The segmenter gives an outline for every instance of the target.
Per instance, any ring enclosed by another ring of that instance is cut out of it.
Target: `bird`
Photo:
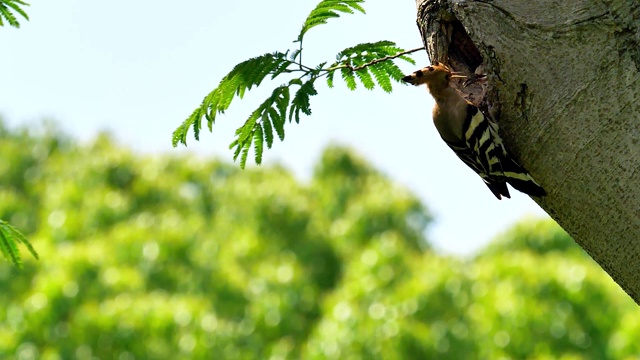
[[[517,190],[534,197],[541,197],[546,195],[546,191],[507,151],[499,134],[498,124],[491,119],[489,115],[460,95],[455,89],[450,86],[451,78],[467,78],[465,85],[483,77],[477,76],[471,78],[452,71],[444,64],[435,62],[402,78],[404,82],[417,86],[426,84],[428,90],[435,100],[432,117],[437,130],[444,141],[462,161],[481,177],[483,181],[498,200],[511,197],[508,188],[507,183]]]

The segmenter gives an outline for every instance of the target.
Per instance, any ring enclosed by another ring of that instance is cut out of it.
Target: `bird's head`
[[[443,84],[448,85],[451,78],[466,78],[462,74],[452,72],[446,65],[436,62],[431,65],[423,68],[414,72],[413,73],[402,78],[403,81],[416,86],[424,84],[430,85]]]

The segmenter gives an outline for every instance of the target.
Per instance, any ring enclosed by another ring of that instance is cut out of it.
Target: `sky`
[[[87,142],[102,130],[110,131],[120,143],[144,153],[190,153],[213,156],[232,161],[232,152],[228,148],[235,130],[279,82],[266,82],[234,102],[224,116],[218,117],[212,133],[202,131],[199,143],[190,135],[187,148],[171,147],[171,134],[235,64],[263,53],[291,49],[304,20],[319,1],[282,0],[262,1],[192,1],[170,2],[165,0],[105,1],[64,0],[36,2],[26,9],[31,21],[22,20],[20,29],[0,27],[0,114],[11,126],[39,124],[43,119],[53,119],[67,132]],[[427,236],[436,248],[446,253],[470,255],[523,216],[548,217],[529,197],[511,189],[512,199],[498,201],[478,177],[442,142],[431,120],[432,100],[426,89],[394,84],[394,91],[389,95],[378,89],[368,91],[361,87],[352,93],[336,78],[336,88],[318,87],[319,95],[311,99],[313,114],[285,127],[286,138],[264,154],[263,165],[282,163],[302,180],[308,179],[324,147],[331,143],[349,145],[390,178],[408,187],[427,205],[435,219]],[[364,4],[367,14],[346,15],[314,28],[305,36],[304,61],[312,65],[333,60],[340,50],[364,42],[391,40],[407,50],[423,46],[415,22],[415,1],[397,1],[369,0]],[[406,63],[399,64],[406,74],[428,64],[426,52],[415,53],[416,66]]]

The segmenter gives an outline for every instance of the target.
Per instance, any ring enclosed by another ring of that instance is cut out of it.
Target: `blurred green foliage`
[[[0,264],[0,359],[540,359],[634,359],[640,352],[640,314],[635,304],[560,228],[548,221],[527,220],[509,230],[474,258],[462,259],[434,253],[423,235],[431,216],[414,195],[393,182],[348,149],[332,146],[325,151],[308,183],[300,181],[278,166],[241,171],[232,165],[195,156],[138,155],[131,152],[104,135],[87,144],[78,144],[49,125],[37,131],[9,130],[0,125],[0,150],[5,160],[0,164],[0,218],[9,220],[30,237],[42,260],[26,259],[23,271],[6,262]]]

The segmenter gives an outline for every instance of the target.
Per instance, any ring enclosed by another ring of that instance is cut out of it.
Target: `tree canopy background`
[[[26,232],[42,258],[38,261],[26,256],[24,270],[16,270],[9,262],[0,263],[0,357],[24,359],[256,359],[307,359],[358,358],[379,359],[434,358],[591,359],[630,359],[640,353],[640,314],[634,302],[553,222],[526,219],[497,237],[493,243],[469,259],[443,255],[432,249],[424,233],[431,220],[427,207],[406,189],[392,181],[347,148],[333,145],[326,149],[309,182],[302,182],[277,165],[241,170],[234,164],[192,156],[148,155],[133,153],[104,134],[83,145],[49,125],[36,130],[0,128],[0,151],[6,160],[0,163],[0,216]]]

